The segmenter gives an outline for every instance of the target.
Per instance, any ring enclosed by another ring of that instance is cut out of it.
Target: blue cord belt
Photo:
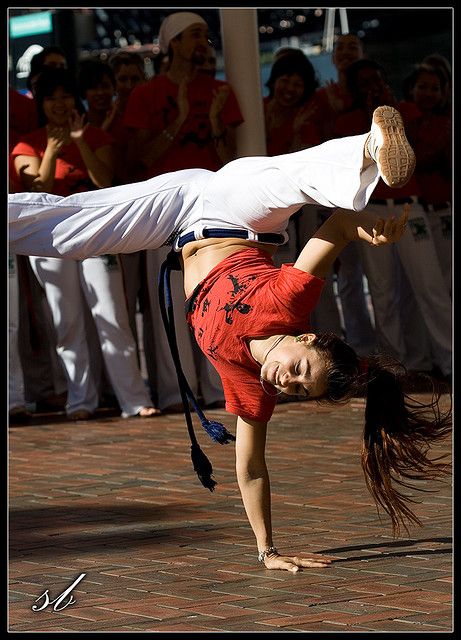
[[[173,304],[170,279],[172,270],[181,270],[179,255],[172,250],[168,254],[160,269],[158,291],[161,315],[167,336],[173,361],[175,366],[188,431],[191,443],[191,456],[194,468],[203,486],[212,491],[217,483],[212,477],[213,471],[211,463],[201,448],[195,434],[191,416],[191,408],[195,411],[204,429],[213,441],[224,445],[236,439],[220,422],[207,419],[200,407],[187,381],[182,369],[176,337]]]
[[[187,243],[201,239],[212,238],[220,238],[235,237],[258,242],[281,245],[285,243],[285,235],[274,233],[261,233],[257,234],[246,230],[215,228],[201,230],[199,239],[196,237],[194,232],[190,232],[180,236],[176,244],[178,248],[184,247]]]

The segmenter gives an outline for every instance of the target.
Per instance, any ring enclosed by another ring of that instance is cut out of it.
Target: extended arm
[[[342,210],[338,210],[329,217],[308,242],[295,262],[294,267],[322,278],[326,276],[334,261],[349,242],[356,240],[362,240],[377,246],[398,241],[405,229],[410,207],[405,204],[403,213],[400,218],[391,217],[385,220],[367,212],[353,212]]]
[[[272,533],[270,483],[264,453],[266,438],[267,424],[237,417],[236,444],[236,464],[237,478],[245,509],[251,526],[256,537],[258,552],[264,551],[273,546]],[[274,552],[265,557],[264,563],[267,569],[281,569],[296,572],[302,567],[325,567],[330,564],[330,560],[316,555],[312,559],[284,556]]]

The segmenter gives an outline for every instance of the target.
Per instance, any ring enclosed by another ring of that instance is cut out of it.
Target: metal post
[[[335,8],[328,8],[327,10],[322,44],[324,52],[330,52],[333,50],[334,38]]]
[[[347,10],[344,8],[340,8],[339,11],[341,30],[341,34],[348,34],[349,32],[348,20],[347,15]]]
[[[234,90],[244,118],[244,123],[237,128],[237,157],[247,156],[266,155],[266,148],[263,103],[261,87],[260,65],[259,58],[259,44],[256,9],[220,9],[221,30],[226,78]]]

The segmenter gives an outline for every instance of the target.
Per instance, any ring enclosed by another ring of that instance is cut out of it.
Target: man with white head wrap
[[[187,11],[173,12],[163,20],[159,32],[159,42],[162,53],[168,53],[169,65],[166,73],[158,75],[133,90],[125,114],[125,124],[132,128],[133,159],[144,164],[147,178],[182,169],[199,168],[215,171],[235,157],[235,129],[243,120],[235,95],[229,84],[196,72],[209,55],[208,24],[199,14]],[[221,385],[214,371],[200,354],[194,358],[199,361],[200,376],[196,372],[190,334],[186,321],[178,322],[179,341],[182,351],[181,356],[195,392],[200,387],[206,405],[221,402],[223,398]],[[157,382],[159,406],[166,409],[182,405],[167,341],[160,330],[155,337],[158,378]],[[147,279],[154,322],[161,324],[157,295],[157,272],[166,255],[166,248],[146,252]],[[174,297],[178,320],[183,318],[182,307],[185,298],[179,276],[173,284],[176,289]]]

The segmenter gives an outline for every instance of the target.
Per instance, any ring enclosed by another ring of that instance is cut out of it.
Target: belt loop
[[[194,234],[195,240],[200,240],[205,239],[204,230],[205,230],[203,226],[194,230]]]
[[[248,240],[255,241],[257,242],[258,240],[258,234],[253,231],[249,230],[247,230],[248,238]]]

